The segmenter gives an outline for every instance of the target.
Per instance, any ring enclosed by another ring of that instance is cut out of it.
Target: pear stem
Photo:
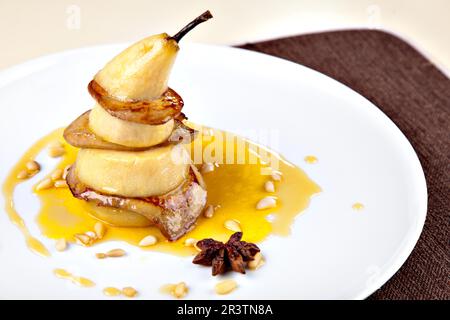
[[[178,42],[190,31],[196,27],[198,25],[212,18],[214,18],[213,17],[209,10],[207,10],[188,24],[172,37],[171,38]]]

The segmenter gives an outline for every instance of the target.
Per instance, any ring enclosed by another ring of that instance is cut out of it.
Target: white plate
[[[269,262],[258,271],[244,276],[232,274],[239,284],[239,289],[224,298],[241,299],[364,299],[386,282],[402,265],[412,250],[421,232],[426,217],[427,195],[424,175],[414,150],[398,128],[373,104],[345,86],[319,73],[299,65],[265,55],[233,48],[183,44],[170,84],[181,93],[185,102],[185,111],[194,122],[234,131],[264,128],[279,130],[281,143],[276,147],[287,159],[303,168],[324,190],[315,197],[305,213],[297,218],[290,237],[271,237],[260,245]],[[190,263],[190,258],[183,259],[165,254],[144,252],[137,248],[127,248],[131,253],[128,257],[105,262],[92,259],[92,251],[117,246],[111,243],[102,244],[95,249],[73,249],[64,253],[54,253],[50,259],[40,258],[28,251],[18,230],[8,220],[6,214],[0,214],[0,298],[105,298],[101,292],[103,287],[132,285],[139,289],[141,299],[167,298],[157,291],[162,284],[184,281],[192,287],[187,298],[204,299],[217,298],[212,289],[217,279],[209,276],[208,271]],[[54,129],[68,124],[94,103],[85,88],[93,75],[111,57],[122,49],[124,44],[82,49],[40,58],[0,73],[1,139],[0,180],[3,181],[8,171],[23,152],[37,139]],[[34,221],[39,202],[30,192],[30,182],[19,188],[15,198],[19,209],[33,233],[52,248],[52,242],[41,237]],[[95,280],[98,285],[93,289],[80,288],[54,277],[51,270],[60,267]],[[320,162],[312,166],[304,163],[303,158],[309,154],[317,156]],[[351,205],[359,200],[367,207],[362,211],[353,211]],[[52,162],[43,159],[45,169],[50,170]]]

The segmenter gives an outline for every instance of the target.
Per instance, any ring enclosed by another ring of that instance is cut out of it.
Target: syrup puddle
[[[201,239],[211,237],[225,242],[233,232],[223,227],[226,220],[239,220],[244,236],[244,240],[256,243],[261,241],[271,234],[285,236],[289,234],[291,225],[295,219],[308,205],[312,196],[320,192],[320,187],[310,179],[302,170],[286,161],[271,151],[265,150],[269,156],[277,158],[279,165],[277,169],[282,174],[281,181],[274,181],[275,192],[268,193],[264,188],[265,183],[271,179],[270,175],[260,174],[272,169],[258,156],[256,164],[225,164],[216,165],[213,171],[204,174],[208,195],[207,205],[212,205],[218,208],[212,218],[200,217],[195,228],[177,241],[170,242],[165,239],[157,228],[152,227],[138,228],[124,228],[108,227],[104,238],[100,241],[121,240],[137,246],[141,239],[149,235],[155,235],[159,240],[157,244],[143,249],[169,253],[184,256],[191,255],[197,252],[194,247],[183,245],[187,238]],[[96,220],[89,213],[92,208],[83,201],[74,198],[68,188],[51,188],[34,192],[42,203],[36,219],[43,235],[52,239],[64,239],[73,243],[75,234],[93,230]],[[46,146],[55,141],[62,142],[66,151],[56,168],[63,169],[75,161],[78,150],[64,142],[62,137],[63,129],[58,129],[40,140],[29,149],[13,168],[3,186],[6,203],[5,208],[12,222],[17,225],[22,232],[30,249],[34,252],[44,256],[50,255],[45,246],[30,234],[23,220],[15,209],[13,198],[15,187],[25,180],[17,179],[17,175],[25,166],[27,162],[34,159]],[[211,128],[199,135],[202,150],[214,153],[216,146],[227,141],[218,141],[216,137],[225,133]],[[255,156],[259,146],[238,136],[232,136],[236,148],[244,146],[248,157]],[[274,209],[256,210],[256,202],[269,195],[277,198],[277,205]],[[229,148],[222,147],[223,158],[228,160]]]

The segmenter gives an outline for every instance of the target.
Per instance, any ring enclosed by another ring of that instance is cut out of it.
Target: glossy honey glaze
[[[271,234],[284,236],[289,234],[291,225],[297,215],[307,207],[312,196],[320,191],[320,187],[315,183],[300,169],[284,160],[276,154],[237,136],[228,135],[226,139],[217,139],[224,136],[224,131],[209,129],[201,132],[193,143],[186,148],[191,151],[192,158],[197,164],[199,155],[196,149],[201,149],[200,159],[206,154],[213,155],[221,164],[217,165],[213,171],[204,174],[208,195],[207,203],[217,208],[212,218],[200,217],[195,228],[175,242],[168,242],[155,227],[137,228],[120,228],[108,226],[105,236],[101,241],[120,240],[136,245],[147,235],[155,235],[159,240],[157,244],[143,249],[160,251],[180,255],[191,255],[196,252],[195,248],[185,246],[183,241],[188,238],[201,239],[209,237],[224,241],[233,233],[224,227],[224,222],[230,218],[239,221],[246,241],[259,242]],[[70,242],[74,242],[74,235],[92,230],[97,220],[89,214],[90,207],[83,201],[74,198],[68,188],[51,188],[34,192],[42,204],[36,220],[44,236],[55,240],[63,238]],[[45,137],[32,146],[12,170],[4,185],[3,191],[7,200],[6,209],[11,219],[23,232],[31,249],[44,253],[48,252],[44,246],[30,243],[37,240],[31,237],[18,213],[14,210],[13,196],[16,185],[23,181],[15,177],[29,160],[33,159],[50,143],[56,141],[63,142],[66,151],[57,167],[62,168],[76,160],[77,149],[64,142],[62,135],[63,130],[59,129]],[[277,207],[263,210],[256,210],[256,202],[267,196],[274,196],[277,200]],[[275,192],[269,194],[264,188],[264,183],[272,178],[268,173],[275,170],[281,172],[281,181],[275,181]],[[245,150],[245,155],[241,158],[237,150]],[[276,169],[270,159],[276,160]],[[263,158],[259,153],[265,153]],[[228,143],[231,147],[224,146]]]
[[[34,160],[37,155],[51,142],[55,140],[56,138],[61,136],[62,129],[56,131],[40,140],[31,147],[13,167],[3,185],[3,190],[5,201],[5,210],[8,215],[11,222],[17,226],[24,236],[26,244],[30,250],[39,255],[47,257],[51,255],[50,254],[46,247],[36,238],[32,236],[23,219],[20,214],[16,211],[14,201],[14,190],[18,184],[24,181],[24,180],[17,178],[20,172],[26,167],[26,163],[31,160]]]
[[[68,280],[77,285],[83,287],[91,287],[95,286],[95,283],[89,279],[71,274],[71,273],[66,270],[62,269],[55,269],[54,271],[54,275],[59,278]]]
[[[314,164],[318,162],[318,158],[312,155],[309,155],[305,157],[304,160],[306,163],[310,164]]]

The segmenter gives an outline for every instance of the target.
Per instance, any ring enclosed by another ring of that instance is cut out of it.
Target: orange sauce
[[[310,164],[314,164],[318,162],[318,158],[312,155],[309,155],[305,157],[304,160],[306,163]]]
[[[33,145],[21,158],[11,170],[3,185],[3,191],[5,199],[5,210],[11,222],[17,226],[23,235],[28,248],[36,254],[46,257],[50,256],[50,254],[46,247],[36,238],[31,234],[20,214],[16,211],[14,203],[14,190],[18,184],[25,181],[17,178],[18,174],[26,167],[26,163],[35,158],[50,142],[54,141],[55,137],[61,137],[62,128],[43,138]]]
[[[159,292],[163,294],[172,295],[173,295],[174,290],[176,286],[176,284],[168,284],[164,285],[159,288]]]
[[[357,210],[355,211],[360,211],[364,209],[364,205],[362,203],[356,202],[358,203],[354,203],[352,206],[352,209]]]
[[[91,287],[95,286],[95,283],[89,279],[82,277],[76,276],[67,271],[63,269],[55,269],[54,272],[55,276],[59,278],[69,280],[73,283],[79,286],[84,287]]]
[[[105,235],[101,241],[120,240],[136,245],[147,235],[155,235],[159,240],[156,245],[142,248],[144,250],[153,250],[180,255],[191,255],[197,252],[195,248],[183,245],[186,238],[200,239],[211,237],[223,241],[227,240],[233,232],[224,227],[224,221],[231,219],[239,221],[246,241],[259,242],[271,234],[285,236],[289,234],[291,225],[297,215],[307,207],[312,196],[320,192],[320,187],[307,176],[302,170],[286,161],[276,154],[270,151],[265,155],[278,159],[277,171],[281,172],[281,181],[275,181],[275,192],[269,194],[264,189],[264,183],[272,178],[267,172],[271,169],[266,161],[255,152],[257,145],[237,136],[233,136],[237,148],[243,146],[246,152],[245,160],[256,156],[256,164],[219,164],[213,171],[204,174],[208,195],[207,203],[218,207],[212,218],[199,217],[197,227],[175,242],[168,242],[155,227],[135,228],[119,228],[109,226]],[[70,242],[74,242],[74,234],[93,230],[96,219],[89,215],[90,207],[83,201],[74,198],[68,188],[51,188],[34,192],[41,202],[41,207],[36,219],[43,235],[54,240],[63,238]],[[15,187],[22,181],[16,178],[19,171],[24,168],[25,163],[34,158],[52,141],[62,141],[66,151],[57,167],[61,169],[75,161],[78,150],[64,142],[62,135],[63,129],[58,129],[42,139],[29,149],[12,170],[3,187],[7,205],[6,209],[11,219],[23,232],[31,249],[45,256],[48,252],[42,244],[30,235],[18,212],[14,208],[13,196]],[[197,138],[203,151],[214,152],[218,142],[215,137],[222,132],[218,130],[209,129]],[[277,207],[263,210],[256,210],[256,202],[269,195],[274,196],[277,200]],[[230,151],[224,147],[222,151],[225,158]],[[194,149],[193,143],[190,151]]]

